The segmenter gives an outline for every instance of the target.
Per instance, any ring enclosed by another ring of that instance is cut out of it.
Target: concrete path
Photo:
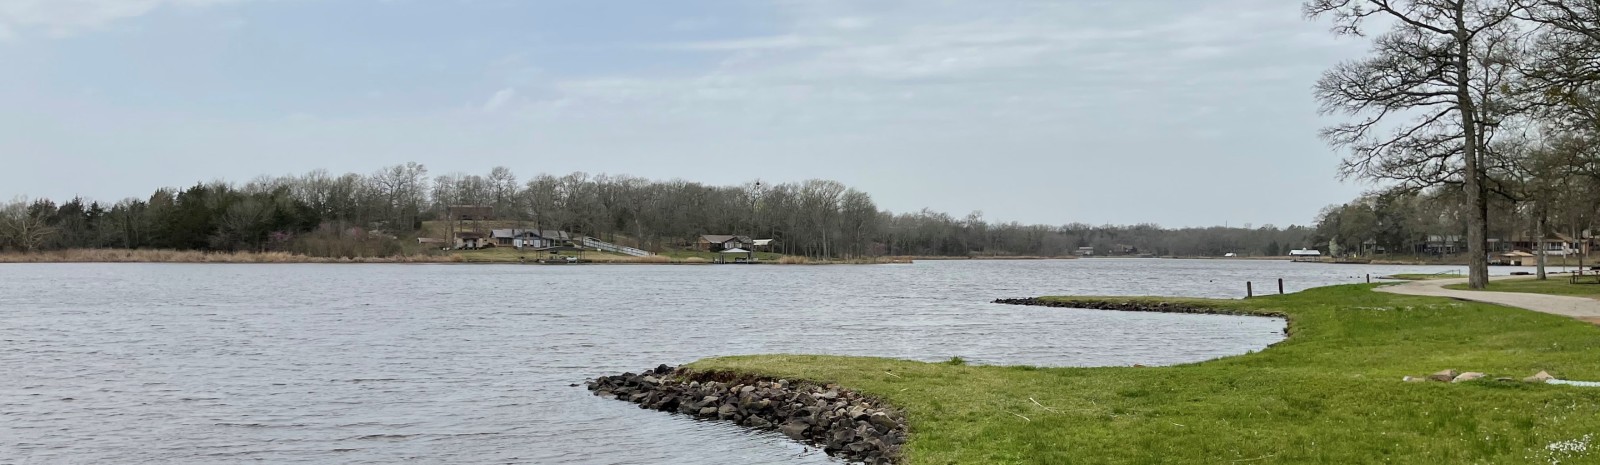
[[[1378,287],[1377,291],[1408,295],[1443,297],[1496,304],[1521,308],[1546,313],[1568,316],[1600,325],[1600,300],[1581,297],[1523,293],[1476,291],[1445,289],[1444,286],[1467,283],[1467,278],[1453,279],[1412,281],[1396,285]],[[1511,279],[1533,279],[1523,276],[1514,277],[1491,277],[1496,281]],[[1565,275],[1552,275],[1550,279],[1566,279]]]

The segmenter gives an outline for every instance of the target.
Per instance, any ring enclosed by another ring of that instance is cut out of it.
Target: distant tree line
[[[1229,253],[1244,255],[1280,255],[1290,248],[1306,245],[1312,229],[1297,227],[1163,229],[1157,226],[1030,225],[987,222],[978,211],[962,217],[926,210],[898,214],[880,210],[869,195],[830,180],[772,184],[753,182],[738,186],[713,186],[681,180],[657,181],[635,177],[575,173],[563,176],[540,175],[522,182],[508,168],[495,167],[485,175],[456,173],[431,177],[425,166],[409,162],[366,174],[331,175],[321,170],[297,176],[260,177],[241,185],[218,182],[197,184],[185,189],[162,188],[145,198],[131,198],[108,204],[75,198],[59,203],[46,199],[12,201],[0,213],[0,248],[23,251],[87,248],[150,248],[215,251],[286,251],[318,256],[385,256],[407,252],[410,239],[424,234],[423,222],[445,220],[450,206],[490,206],[498,219],[540,229],[562,230],[655,251],[687,247],[702,234],[734,234],[774,240],[775,251],[795,255],[845,258],[892,255],[959,256],[1066,256],[1088,246],[1098,255],[1218,256]]]

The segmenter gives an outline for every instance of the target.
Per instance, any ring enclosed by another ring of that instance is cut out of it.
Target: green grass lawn
[[[1571,284],[1567,275],[1551,275],[1550,279],[1542,281],[1534,279],[1518,279],[1491,281],[1485,290],[1488,291],[1530,293],[1575,296],[1594,298],[1600,298],[1600,284]],[[1444,286],[1448,289],[1471,290],[1466,284]]]
[[[691,369],[736,371],[781,378],[833,382],[879,397],[907,411],[912,431],[906,464],[1173,464],[1540,463],[1600,463],[1600,431],[1600,389],[1486,381],[1458,384],[1401,382],[1402,377],[1453,368],[1521,379],[1543,369],[1566,379],[1600,380],[1600,328],[1563,317],[1492,305],[1371,292],[1372,285],[1352,285],[1239,301],[1180,300],[1250,312],[1276,312],[1290,315],[1292,337],[1264,351],[1195,364],[1154,368],[1051,368],[966,366],[871,358],[783,355],[714,358],[691,363]],[[1568,440],[1586,443],[1585,452],[1565,452],[1550,447]],[[1036,308],[1040,312],[1081,310]]]

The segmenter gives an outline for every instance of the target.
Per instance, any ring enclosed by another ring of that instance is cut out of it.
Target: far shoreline
[[[320,257],[284,252],[213,252],[154,249],[70,249],[38,252],[14,252],[0,253],[0,264],[57,263],[195,263],[234,264],[433,264],[456,265],[714,265],[715,261],[699,257],[671,257],[664,255],[637,257],[595,252],[583,252],[576,263],[543,261],[526,256],[509,254],[492,258],[455,254],[418,254],[381,257]],[[1214,260],[1237,261],[1290,261],[1288,257],[1248,256],[1244,257],[1170,256],[1008,256],[984,255],[954,256],[928,256],[914,255],[843,259],[815,259],[796,256],[788,256],[737,265],[862,265],[913,264],[919,261],[1022,261],[1083,260],[1087,262],[1102,260]],[[1465,266],[1465,260],[1409,257],[1393,259],[1375,259],[1348,264],[1391,266]],[[1546,265],[1553,267],[1572,267],[1578,265],[1553,258]],[[1343,264],[1331,261],[1305,262],[1311,265]]]
[[[454,255],[399,255],[384,257],[320,257],[284,252],[214,252],[136,249],[73,249],[53,251],[0,253],[0,264],[127,263],[216,264],[427,264],[450,265],[710,265],[719,263],[699,258],[676,259],[664,256],[638,257],[596,254],[582,257],[576,262],[524,258],[486,259]],[[914,262],[914,257],[884,257],[857,259],[812,259],[801,257],[785,257],[784,259],[738,264],[743,265],[853,265],[910,264]]]

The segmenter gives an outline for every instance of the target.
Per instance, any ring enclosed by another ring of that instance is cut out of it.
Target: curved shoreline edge
[[[599,397],[628,401],[646,409],[692,416],[696,418],[731,422],[754,430],[777,431],[794,440],[820,448],[829,455],[871,465],[900,464],[901,450],[907,439],[907,422],[904,414],[877,399],[831,384],[775,379],[729,372],[705,372],[661,365],[641,374],[628,373],[600,377],[588,382],[588,389]]]
[[[1097,310],[1156,313],[1195,314],[1268,317],[1289,319],[1289,315],[1283,312],[1263,311],[1192,304],[1176,300],[1152,300],[1152,298],[1132,298],[1117,300],[1085,297],[1081,298],[1033,298],[997,299],[991,302],[997,304]]]
[[[794,440],[820,448],[828,455],[871,465],[902,464],[902,448],[908,439],[908,419],[904,413],[887,402],[834,384],[803,380],[795,381],[732,371],[706,371],[661,365],[654,369],[597,378],[586,382],[587,389],[603,398],[627,401],[646,409],[685,415],[707,420],[728,421],[757,431],[777,431]],[[991,303],[1059,308],[1138,312],[1268,317],[1290,319],[1286,313],[1254,311],[1180,302],[1143,299],[1115,300],[1035,297],[1016,299],[996,299]],[[1286,324],[1284,332],[1286,340],[1289,332]]]
[[[1490,304],[1372,292],[1378,284],[1321,287],[1293,294],[1242,300],[1133,297],[1051,297],[1011,300],[1045,307],[1282,317],[1293,335],[1263,350],[1196,363],[1158,367],[1068,367],[984,366],[864,357],[774,354],[706,358],[684,366],[689,370],[758,379],[821,380],[872,396],[905,413],[913,431],[896,463],[1067,463],[1121,460],[1182,465],[1224,462],[1295,463],[1372,463],[1376,456],[1406,463],[1445,460],[1479,463],[1514,463],[1531,460],[1571,463],[1600,459],[1600,452],[1551,449],[1548,445],[1583,441],[1600,426],[1600,392],[1563,386],[1499,382],[1494,379],[1542,371],[1570,379],[1600,378],[1593,361],[1600,348],[1595,326],[1562,317]],[[1488,378],[1460,383],[1406,383],[1402,378],[1445,368],[1473,368],[1488,373]],[[1469,434],[1523,439],[1494,448],[1462,448],[1459,439]],[[1307,440],[1340,437],[1308,449]]]
[[[1187,302],[1180,299],[1136,298],[1111,299],[1088,297],[1055,297],[1051,298],[1031,297],[1030,298],[998,299],[991,302],[997,304],[1056,308],[1132,312],[1261,317],[1282,319],[1286,322],[1283,332],[1285,339],[1269,346],[1284,342],[1291,334],[1293,320],[1289,314],[1278,311],[1228,307]]]

